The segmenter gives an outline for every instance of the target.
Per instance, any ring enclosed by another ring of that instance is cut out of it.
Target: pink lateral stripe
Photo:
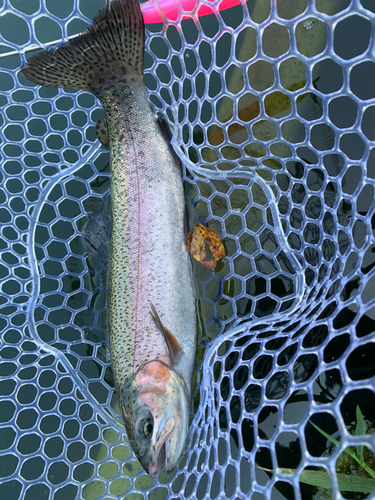
[[[196,7],[196,0],[149,0],[149,1],[141,5],[144,20],[146,24],[159,23],[164,21],[161,13],[162,11],[166,19],[173,21],[177,20],[180,10],[191,11]],[[212,14],[217,7],[218,6],[210,6],[206,4],[202,4],[198,11],[198,16],[202,16]],[[240,0],[222,0],[218,7],[219,11],[224,10],[236,5],[240,4]],[[182,18],[187,18],[190,16],[187,15]]]

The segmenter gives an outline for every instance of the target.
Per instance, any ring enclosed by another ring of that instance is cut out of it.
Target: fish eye
[[[153,419],[149,417],[150,418],[144,418],[139,420],[137,426],[136,425],[137,430],[137,434],[142,438],[151,438],[154,426],[153,425]]]
[[[147,436],[151,434],[152,434],[153,430],[153,424],[148,421],[146,421],[144,425],[144,435]]]

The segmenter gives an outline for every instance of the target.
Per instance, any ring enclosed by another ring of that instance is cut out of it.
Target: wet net
[[[200,327],[193,400],[194,412],[186,451],[174,473],[147,477],[131,452],[120,418],[105,337],[106,289],[104,272],[83,245],[82,232],[90,214],[97,214],[110,191],[108,153],[95,139],[95,122],[104,115],[97,100],[87,92],[36,87],[21,76],[17,68],[38,49],[81,32],[105,2],[99,0],[1,0],[0,5],[0,226],[0,342],[0,497],[9,500],[125,499],[130,500],[199,499],[283,499],[342,498],[338,485],[339,474],[363,474],[343,450],[364,450],[365,461],[374,469],[375,375],[375,243],[374,239],[375,127],[374,3],[370,0],[262,0],[250,0],[226,10],[219,1],[168,5],[155,2],[148,14],[145,80],[154,111],[168,116],[174,129],[173,144],[182,161],[190,225],[200,222],[220,233],[227,253],[213,273],[193,261]],[[327,473],[332,490],[306,484],[308,470]],[[367,493],[341,493],[346,498],[365,498]],[[315,426],[338,441],[335,446]]]

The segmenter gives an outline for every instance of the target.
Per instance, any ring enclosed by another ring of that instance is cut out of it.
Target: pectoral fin
[[[153,304],[150,302],[151,311],[150,312],[152,318],[156,326],[163,335],[168,348],[171,359],[174,365],[179,362],[184,352],[180,344],[177,339],[171,331],[164,327],[158,314]]]
[[[171,331],[166,328],[164,328],[166,342],[168,346],[171,356],[173,363],[174,364],[178,364],[184,352],[180,344],[177,339]]]

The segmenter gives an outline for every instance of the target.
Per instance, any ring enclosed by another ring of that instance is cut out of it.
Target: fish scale
[[[194,307],[192,299],[191,282],[184,283],[184,278],[189,275],[189,259],[185,244],[185,236],[183,228],[184,202],[180,172],[172,160],[166,143],[161,139],[140,81],[131,82],[119,74],[117,83],[110,79],[112,74],[105,77],[106,81],[111,80],[114,84],[104,86],[98,94],[106,113],[110,133],[112,228],[108,291],[109,297],[109,332],[117,387],[122,387],[127,374],[130,378],[146,361],[169,355],[164,339],[155,326],[149,313],[150,301],[154,304],[165,325],[182,341],[187,318],[180,319],[176,311],[185,311],[184,303],[190,298],[190,308]],[[132,367],[124,358],[123,353],[135,359]],[[134,329],[134,336],[124,335],[124,331]],[[117,95],[125,97],[120,101]]]

